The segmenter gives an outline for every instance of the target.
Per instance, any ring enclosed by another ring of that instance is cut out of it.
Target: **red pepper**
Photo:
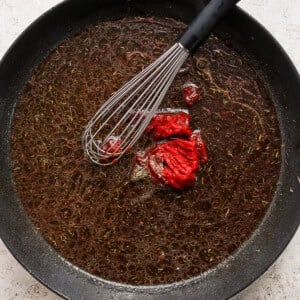
[[[188,137],[193,133],[189,127],[190,123],[190,114],[183,112],[177,112],[175,113],[169,112],[167,113],[157,113],[152,119],[150,123],[145,132],[148,133],[153,133],[153,138],[158,139],[163,139],[176,136],[184,137]]]
[[[187,104],[188,105],[190,106],[194,104],[199,101],[200,97],[200,94],[198,88],[195,84],[191,83],[186,83],[185,85],[184,83],[182,90],[183,98]]]

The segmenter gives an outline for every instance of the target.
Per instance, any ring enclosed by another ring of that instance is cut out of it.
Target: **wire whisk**
[[[238,0],[211,0],[207,6],[203,9],[175,44],[155,61],[125,84],[122,88],[112,95],[96,113],[88,123],[85,129],[82,140],[85,154],[93,163],[100,165],[109,165],[119,160],[126,152],[130,150],[139,139],[149,124],[153,116],[157,111],[176,75],[189,55],[193,53],[206,38],[216,23]]]
[[[87,125],[83,137],[83,143],[86,153],[93,162],[97,164],[104,165],[110,164],[116,161],[126,152],[130,150],[143,133],[155,113],[160,105],[174,78],[189,54],[180,44],[177,43],[165,53],[140,73],[129,81],[125,85],[109,98],[107,102],[100,108]],[[102,132],[105,132],[105,139],[102,138]]]

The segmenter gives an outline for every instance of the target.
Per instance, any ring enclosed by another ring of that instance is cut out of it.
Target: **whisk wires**
[[[128,82],[108,99],[92,118],[86,127],[83,136],[83,145],[86,156],[93,162],[100,165],[109,165],[120,159],[125,153],[131,149],[141,136],[159,107],[163,99],[179,70],[189,54],[179,43],[176,43],[166,52],[146,68]]]

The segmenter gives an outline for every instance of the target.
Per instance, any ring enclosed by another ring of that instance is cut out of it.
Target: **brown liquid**
[[[185,191],[161,190],[150,182],[144,181],[129,183],[128,178],[132,157],[128,156],[112,167],[103,168],[84,160],[81,142],[81,138],[85,124],[98,108],[113,92],[171,45],[185,25],[170,19],[139,18],[108,22],[93,26],[66,40],[49,55],[34,73],[24,90],[14,116],[12,135],[12,154],[14,178],[18,192],[32,221],[51,245],[62,255],[78,266],[105,279],[134,284],[148,284],[169,283],[195,276],[219,263],[235,251],[257,227],[265,214],[274,192],[279,171],[280,155],[280,144],[279,131],[274,108],[255,69],[248,60],[229,47],[218,36],[212,36],[194,58],[190,58],[185,66],[189,69],[178,76],[164,102],[164,107],[187,108],[181,97],[181,87],[188,79],[200,86],[202,101],[190,108],[193,129],[201,128],[207,143],[209,162],[199,173],[199,179],[195,187]],[[143,149],[149,141],[145,139],[137,147]]]

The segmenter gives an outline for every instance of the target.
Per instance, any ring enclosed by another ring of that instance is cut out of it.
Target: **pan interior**
[[[133,165],[134,153],[152,148],[158,143],[145,134],[132,151],[117,164],[105,168],[95,166],[85,159],[81,143],[82,132],[87,121],[104,101],[126,81],[148,65],[171,46],[175,39],[185,28],[185,24],[171,19],[149,17],[145,18],[138,17],[98,23],[87,28],[66,40],[52,51],[37,68],[25,86],[14,114],[11,145],[14,178],[17,191],[30,218],[49,243],[63,256],[76,265],[100,277],[114,281],[138,285],[170,283],[193,277],[215,266],[237,250],[257,228],[265,214],[273,197],[279,175],[280,157],[280,135],[274,107],[261,75],[245,51],[237,52],[232,45],[226,46],[226,38],[217,34],[212,35],[195,56],[187,61],[171,88],[160,109],[189,109],[192,129],[201,129],[202,135],[207,142],[209,162],[201,167],[195,187],[180,191],[159,186],[148,177],[134,181],[130,175]],[[190,107],[183,101],[181,88],[187,81],[198,85],[202,100]],[[171,164],[181,170],[177,161],[167,157]]]

